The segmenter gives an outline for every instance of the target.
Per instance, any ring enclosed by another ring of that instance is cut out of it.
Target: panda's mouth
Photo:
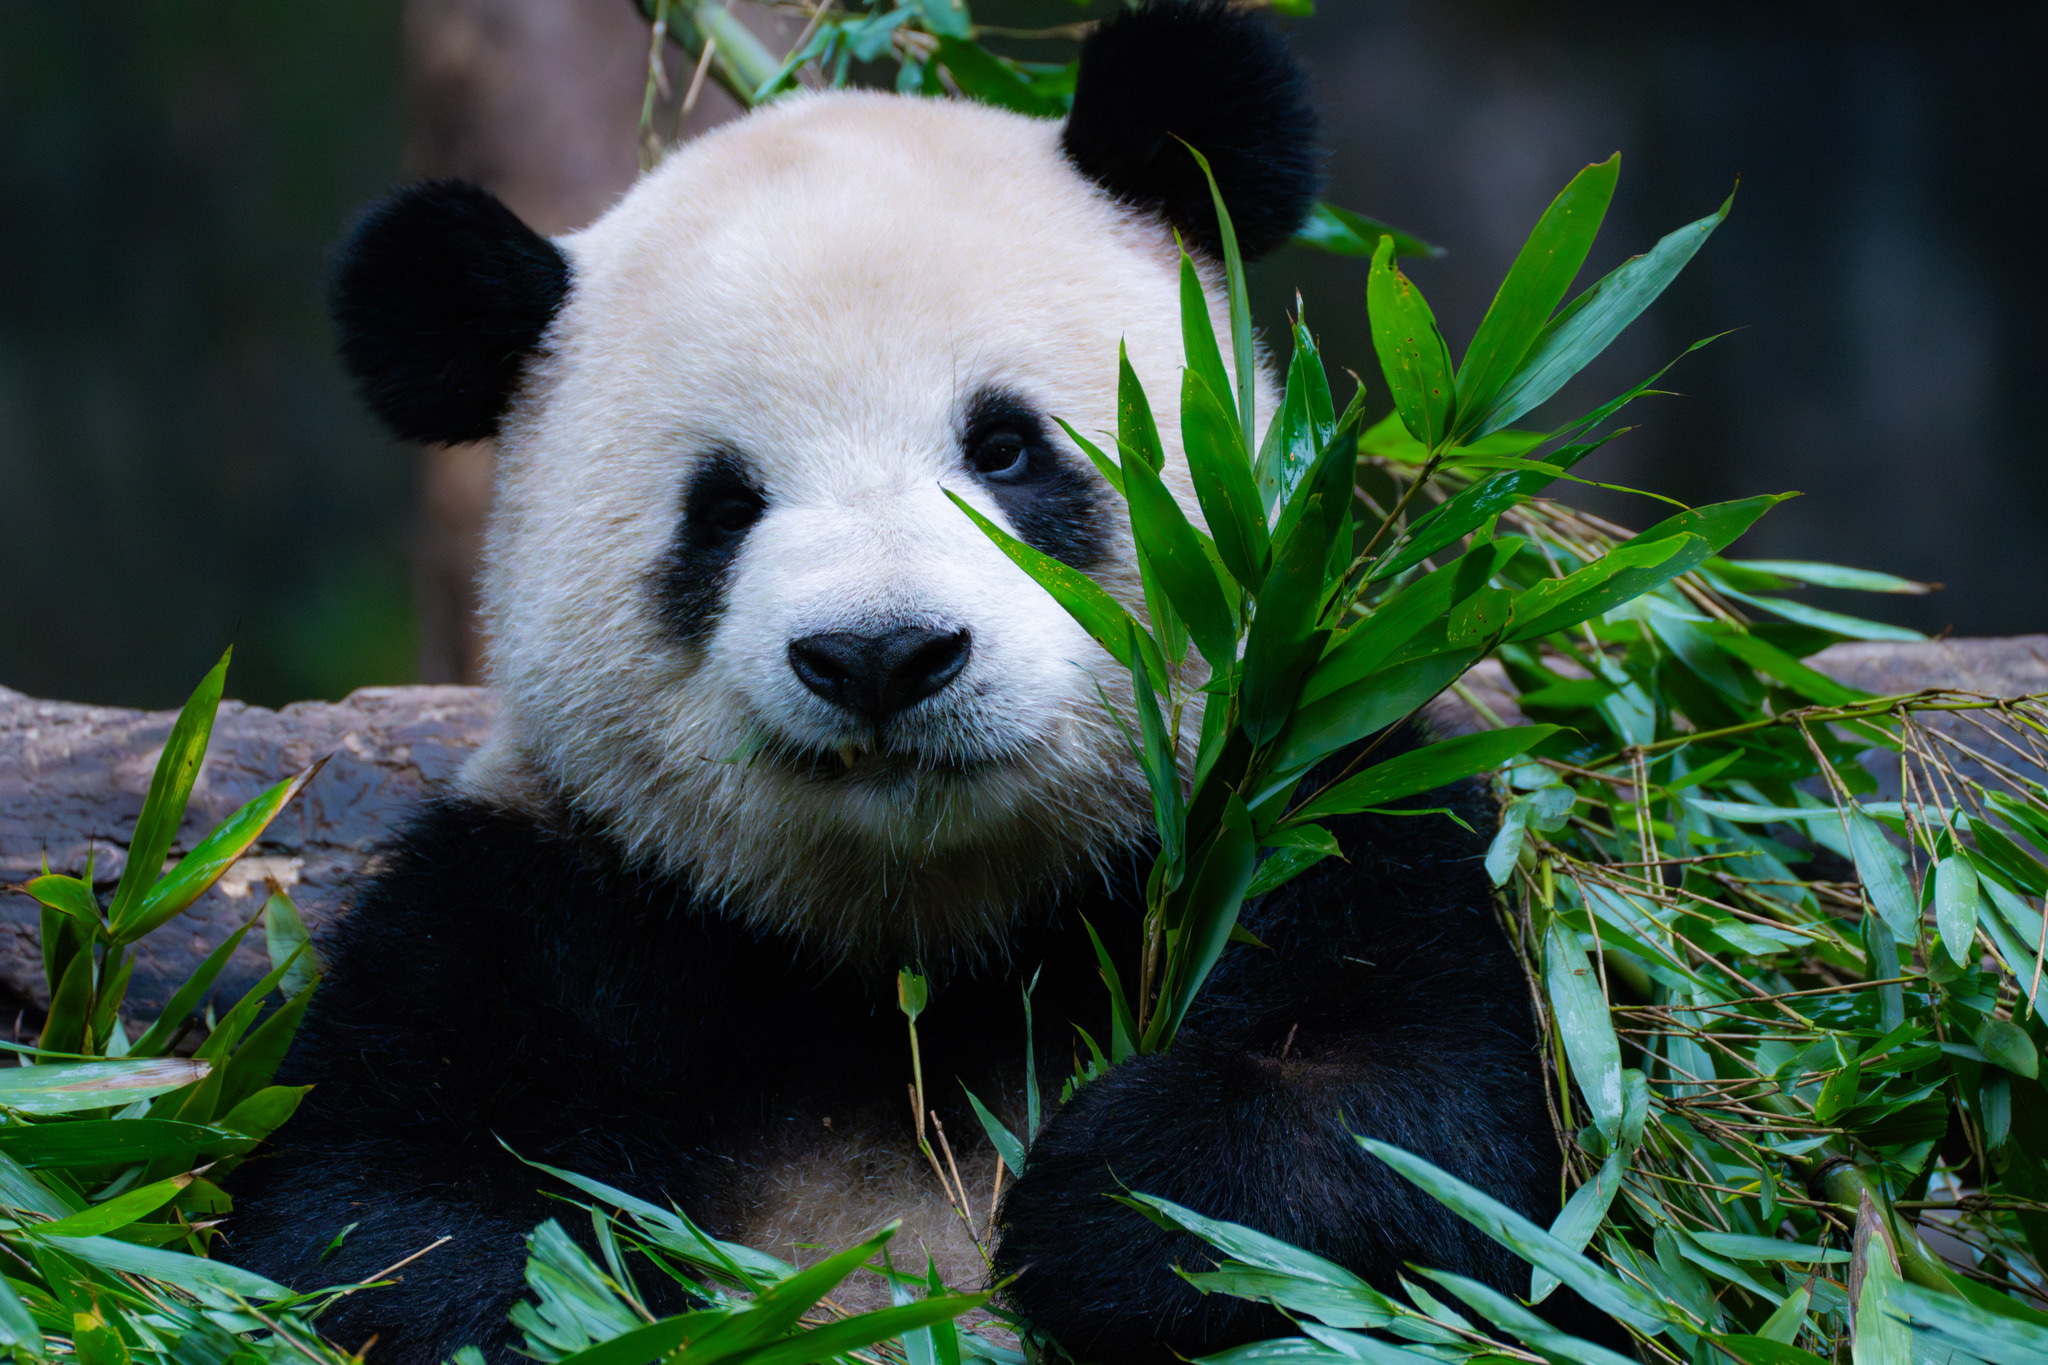
[[[778,756],[784,765],[802,779],[820,782],[896,782],[908,778],[973,778],[999,765],[995,759],[971,759],[898,746],[883,747],[865,739],[847,738],[830,745],[788,746]]]

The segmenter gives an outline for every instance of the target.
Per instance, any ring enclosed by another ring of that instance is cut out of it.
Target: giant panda
[[[1184,141],[1208,155],[1248,256],[1285,241],[1314,202],[1320,161],[1305,79],[1274,28],[1217,0],[1150,0],[1105,23],[1085,44],[1070,118],[1044,122],[965,100],[818,92],[776,102],[676,150],[588,229],[544,240],[480,188],[445,180],[400,191],[368,212],[342,252],[333,299],[344,361],[393,433],[425,443],[495,438],[501,453],[482,576],[496,733],[396,840],[329,945],[330,969],[280,1079],[314,1087],[269,1154],[239,1172],[231,1255],[301,1288],[367,1277],[446,1237],[387,1288],[349,1296],[322,1328],[394,1365],[431,1365],[470,1342],[509,1362],[528,1231],[563,1208],[513,1152],[675,1204],[720,1235],[800,1259],[897,1216],[959,1285],[1001,1281],[1009,1308],[1080,1361],[1172,1361],[1288,1330],[1272,1308],[1194,1290],[1175,1271],[1211,1257],[1107,1196],[1142,1190],[1311,1248],[1393,1291],[1407,1261],[1525,1291],[1528,1269],[1360,1149],[1355,1133],[1388,1139],[1546,1222],[1557,1210],[1560,1158],[1543,1094],[1523,978],[1498,925],[1480,858],[1495,815],[1476,784],[1428,796],[1461,818],[1358,816],[1337,827],[1345,853],[1246,910],[1259,946],[1232,947],[1172,1051],[1116,1066],[1053,1113],[1000,1202],[994,1269],[978,1263],[911,1148],[910,1062],[895,973],[917,964],[934,986],[920,1029],[928,1094],[974,1189],[992,1190],[996,1167],[961,1094],[1014,1105],[1026,1055],[1021,986],[1035,978],[1036,1065],[1049,1091],[1072,1069],[1073,1022],[1099,1034],[1107,1004],[1085,923],[1118,951],[1136,948],[1150,808],[1142,775],[1104,701],[1130,700],[1123,671],[945,497],[948,492],[1143,611],[1124,507],[1056,426],[1113,428],[1119,341],[1157,406],[1171,486],[1197,516],[1177,443],[1180,240],[1202,259],[1215,323],[1225,331],[1217,215]]]

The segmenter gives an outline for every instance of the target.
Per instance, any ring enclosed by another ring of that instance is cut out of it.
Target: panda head
[[[343,355],[370,405],[398,435],[421,441],[499,440],[500,462],[483,579],[490,674],[503,703],[498,732],[463,777],[470,797],[602,830],[632,863],[679,875],[735,913],[852,957],[983,955],[1015,916],[1149,825],[1146,786],[1105,698],[1128,714],[1129,677],[946,498],[947,490],[1143,613],[1123,504],[1061,430],[1114,430],[1119,340],[1151,397],[1168,452],[1167,479],[1194,512],[1176,442],[1182,358],[1176,232],[1201,259],[1219,256],[1211,194],[1184,141],[1209,157],[1247,255],[1275,246],[1300,225],[1317,187],[1314,127],[1301,74],[1273,29],[1220,3],[1150,3],[1105,24],[1085,45],[1072,116],[1058,124],[963,101],[862,93],[796,95],[679,148],[593,226],[552,242],[535,235],[485,191],[451,181],[413,187],[370,210],[345,248],[333,300]],[[1210,311],[1227,336],[1213,278]]]

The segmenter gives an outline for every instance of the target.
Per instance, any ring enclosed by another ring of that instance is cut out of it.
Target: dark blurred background
[[[421,452],[392,444],[358,411],[332,358],[321,306],[323,254],[360,204],[406,176],[459,172],[484,180],[544,231],[564,231],[597,214],[632,177],[647,32],[624,0],[361,0],[322,6],[255,0],[134,0],[112,7],[0,0],[0,684],[43,696],[154,708],[175,704],[225,643],[238,644],[232,693],[270,706],[376,683],[458,679],[473,667],[473,637],[460,625],[471,506],[488,476],[488,450]],[[1695,502],[1801,488],[1739,548],[1744,556],[1826,559],[1945,582],[1932,597],[1817,596],[1815,602],[1939,633],[2000,634],[2048,629],[2048,468],[2044,468],[2044,104],[2044,6],[1666,5],[1520,0],[1323,0],[1319,17],[1293,26],[1330,122],[1331,198],[1449,248],[1409,267],[1458,348],[1542,206],[1583,163],[1622,151],[1622,184],[1586,279],[1713,208],[1741,178],[1734,214],[1663,300],[1548,410],[1561,418],[1646,375],[1699,336],[1736,329],[1671,373],[1679,397],[1651,401],[1587,472]],[[1262,319],[1274,326],[1300,289],[1328,361],[1374,374],[1363,309],[1365,264],[1287,249],[1257,271]],[[984,22],[1061,23],[1082,12],[1064,0],[980,0]],[[1584,500],[1639,524],[1660,515],[1643,500],[1599,493]],[[684,124],[686,133],[732,112],[714,92]]]

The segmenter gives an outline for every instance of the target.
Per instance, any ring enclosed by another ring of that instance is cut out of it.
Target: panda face
[[[987,951],[1022,904],[1051,894],[1148,824],[1146,787],[1105,700],[1129,715],[1129,678],[947,498],[949,492],[1143,614],[1123,504],[1054,421],[1086,434],[1115,428],[1116,346],[1124,341],[1171,448],[1181,361],[1177,248],[1161,222],[1119,206],[1063,157],[1058,126],[965,103],[837,93],[785,101],[679,150],[596,225],[563,241],[573,282],[501,430],[500,494],[488,540],[485,586],[492,677],[504,700],[500,734],[465,778],[472,795],[517,804],[553,792],[640,858],[686,876],[737,912],[855,955]],[[1176,449],[1166,475],[1194,514]]]

